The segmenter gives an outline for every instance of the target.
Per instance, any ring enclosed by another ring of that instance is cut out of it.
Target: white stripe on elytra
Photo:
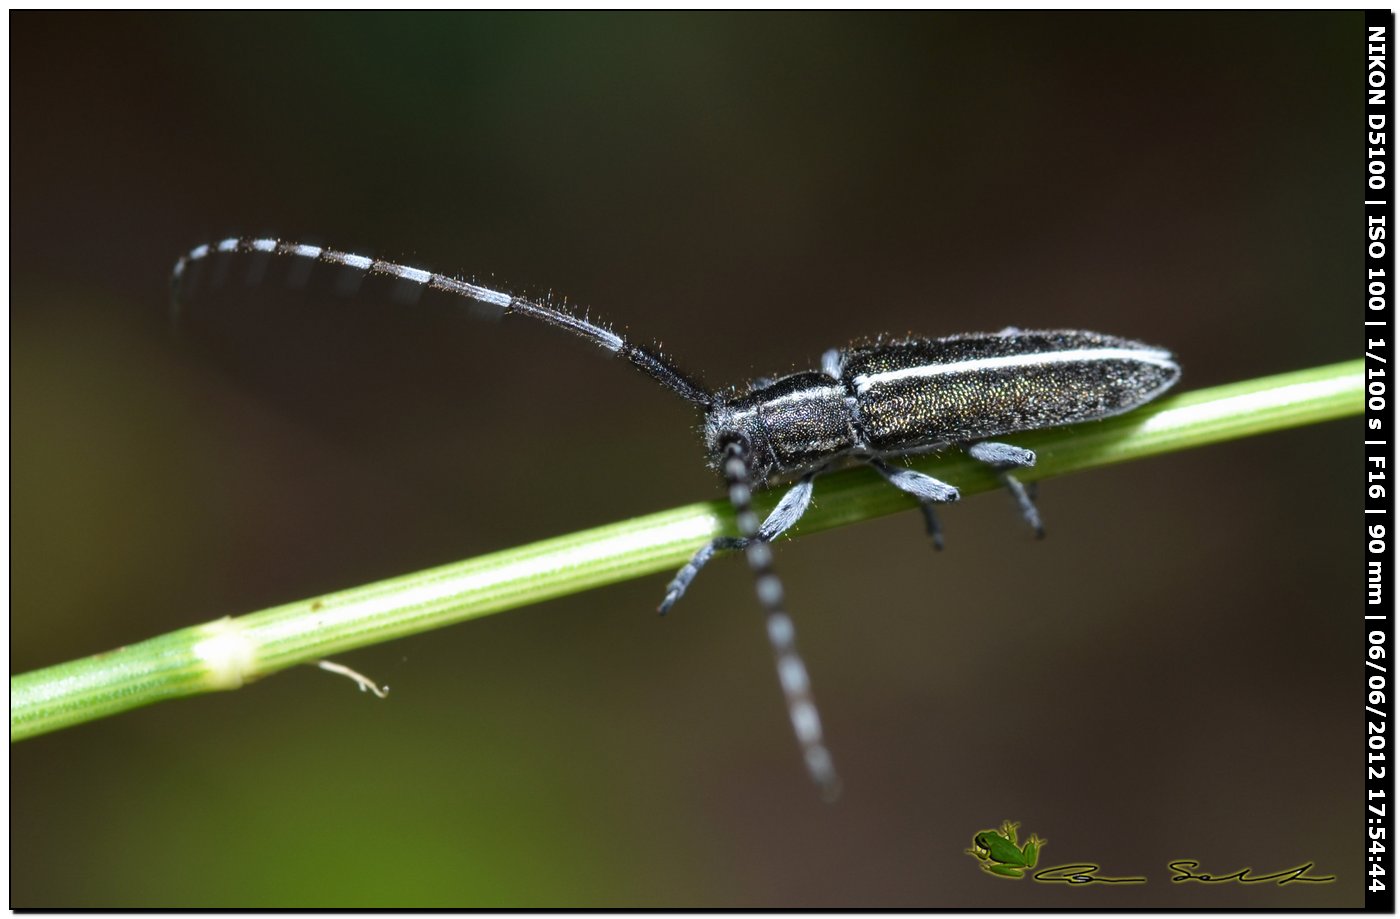
[[[1168,352],[1156,349],[1104,348],[1093,348],[984,358],[940,364],[928,364],[871,374],[861,374],[854,377],[857,393],[864,394],[877,385],[905,379],[922,378],[1008,368],[1026,369],[1053,364],[1110,360],[1128,360],[1151,364],[1173,370],[1179,367]]]
[[[833,386],[829,387],[812,387],[808,389],[796,391],[779,397],[764,400],[764,406],[771,406],[788,403],[799,403],[817,400],[827,397],[835,396],[842,397],[845,393],[844,387]]]

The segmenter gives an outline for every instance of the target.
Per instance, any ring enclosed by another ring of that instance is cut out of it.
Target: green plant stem
[[[11,678],[11,740],[15,741],[165,699],[236,687],[294,665],[311,663],[337,653],[679,566],[705,541],[730,529],[731,515],[725,503],[707,501],[237,617],[227,617],[111,651]],[[1363,361],[1358,360],[1182,394],[1105,421],[1017,436],[1017,444],[1037,451],[1038,465],[1017,475],[1030,480],[1362,413]],[[822,478],[819,502],[802,518],[801,532],[809,533],[911,508],[915,502],[866,469],[853,469]],[[999,487],[998,478],[983,465],[951,452],[917,459],[912,466],[957,484],[964,495]],[[758,509],[765,512],[777,495],[770,493]]]

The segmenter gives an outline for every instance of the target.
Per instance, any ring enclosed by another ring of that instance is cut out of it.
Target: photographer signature
[[[1307,873],[1316,866],[1311,862],[1266,875],[1255,875],[1251,866],[1226,875],[1216,875],[1194,872],[1201,866],[1197,860],[1184,859],[1169,863],[1167,867],[1173,871],[1172,883],[1195,882],[1210,884],[1233,882],[1248,884],[1273,882],[1280,886],[1294,882],[1329,883],[1336,880],[1335,876],[1312,876]],[[1031,875],[1034,880],[1044,883],[1062,883],[1076,885],[1099,883],[1147,883],[1146,877],[1109,877],[1099,875],[1100,866],[1091,862],[1046,868]]]

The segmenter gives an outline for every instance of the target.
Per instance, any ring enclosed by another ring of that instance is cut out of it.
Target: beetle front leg
[[[762,541],[771,542],[796,523],[810,506],[813,487],[811,483],[817,472],[812,472],[804,476],[787,491],[759,528],[757,539]],[[736,537],[718,537],[703,545],[677,573],[667,587],[666,593],[657,611],[664,615],[683,595],[700,570],[710,561],[716,551],[742,549],[748,546],[748,540]]]
[[[668,585],[663,601],[658,605],[658,612],[664,615],[685,592],[699,571],[708,563],[716,551],[742,549],[747,545],[746,540],[734,537],[716,537],[701,547],[677,573]]]

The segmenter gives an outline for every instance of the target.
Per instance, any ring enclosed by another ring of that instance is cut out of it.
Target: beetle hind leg
[[[969,456],[996,469],[999,477],[1017,503],[1025,520],[1032,528],[1037,538],[1044,538],[1045,532],[1044,526],[1030,490],[1011,474],[1010,470],[1016,468],[1029,468],[1035,465],[1036,457],[1033,451],[998,442],[980,442],[969,445],[966,450]]]
[[[1043,539],[1045,535],[1045,529],[1037,508],[1027,488],[1021,482],[1008,472],[1001,472],[1000,477],[1010,492],[1020,508],[1023,517],[1032,528],[1037,539]]]

